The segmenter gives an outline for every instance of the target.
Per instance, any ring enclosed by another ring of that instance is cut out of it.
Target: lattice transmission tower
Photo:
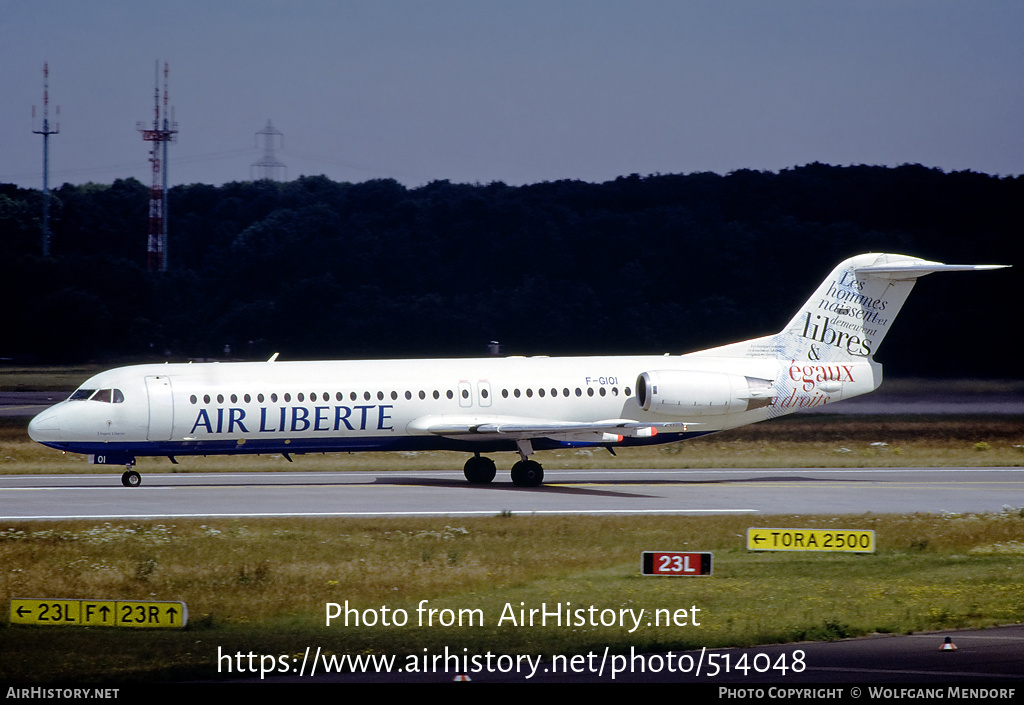
[[[152,128],[144,127],[142,122],[137,123],[137,128],[144,140],[152,143],[149,160],[152,166],[152,182],[149,205],[149,230],[147,244],[147,266],[150,271],[167,271],[168,262],[167,207],[167,145],[176,140],[177,124],[169,113],[168,102],[168,87],[169,65],[165,60],[163,69],[164,85],[162,111],[159,81],[159,60],[156,65],[155,113]]]
[[[42,253],[44,257],[49,257],[50,245],[49,214],[50,206],[50,195],[48,182],[49,172],[49,137],[54,134],[58,134],[60,129],[58,122],[52,128],[49,119],[48,62],[44,62],[43,72],[44,78],[44,85],[42,115],[42,122],[38,129],[33,129],[33,133],[43,135],[43,205],[42,228]],[[36,117],[36,109],[33,105],[32,112],[34,124]],[[56,115],[60,115],[59,105],[56,109]]]
[[[263,158],[251,164],[250,171],[250,176],[258,180],[265,179],[280,181],[287,178],[287,168],[285,164],[277,159],[274,153],[274,138],[278,136],[279,146],[283,149],[283,134],[273,126],[271,120],[268,119],[266,126],[256,133],[257,142],[262,135],[264,142]]]

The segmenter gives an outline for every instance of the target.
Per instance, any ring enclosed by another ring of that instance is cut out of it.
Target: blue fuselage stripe
[[[59,450],[92,455],[145,457],[143,456],[175,456],[229,454],[315,453],[381,451],[442,450],[472,452],[516,451],[516,441],[502,439],[482,441],[420,436],[382,436],[378,437],[298,439],[258,439],[241,442],[234,440],[120,442],[50,442],[45,445]],[[598,447],[607,446],[620,447],[656,445],[680,441],[704,435],[710,432],[689,432],[680,434],[660,434],[652,438],[626,438],[618,443],[595,443],[553,440],[545,438],[534,438],[531,443],[535,450],[551,450],[570,447]]]

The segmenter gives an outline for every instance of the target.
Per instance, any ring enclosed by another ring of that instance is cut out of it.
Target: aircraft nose
[[[60,428],[58,414],[50,409],[37,415],[29,422],[28,429],[28,433],[31,439],[36,442],[43,443],[60,440]]]

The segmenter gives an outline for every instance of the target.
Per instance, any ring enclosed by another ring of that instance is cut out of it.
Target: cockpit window
[[[70,396],[68,400],[88,400],[109,403],[124,403],[124,396],[120,389],[103,389],[99,390],[85,389],[79,389]]]

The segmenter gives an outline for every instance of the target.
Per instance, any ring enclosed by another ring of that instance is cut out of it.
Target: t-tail
[[[854,256],[838,264],[785,327],[777,334],[716,348],[697,354],[703,356],[763,359],[773,359],[789,367],[775,384],[776,401],[772,405],[781,405],[786,398],[800,399],[802,392],[806,398],[802,405],[815,405],[815,394],[821,395],[821,400],[836,401],[872,391],[882,382],[881,366],[873,358],[919,277],[936,272],[976,271],[1002,268],[1008,265],[950,265],[899,254],[871,253]]]
[[[863,254],[848,259],[837,266],[781,332],[771,338],[777,355],[788,359],[831,362],[858,361],[872,358],[879,348],[919,277],[936,272],[973,271],[998,268],[1006,265],[950,265],[897,254]]]

